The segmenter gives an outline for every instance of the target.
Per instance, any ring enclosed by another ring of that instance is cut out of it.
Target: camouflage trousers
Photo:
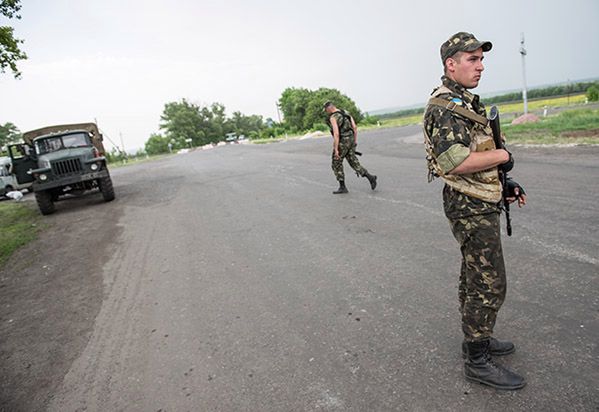
[[[500,236],[500,213],[478,215],[460,219],[450,219],[450,225],[454,236],[460,245],[462,256],[462,261],[458,295],[460,304],[460,310],[462,317],[462,327],[466,341],[478,341],[491,337],[496,320],[497,314],[505,299],[506,291],[506,276]]]
[[[363,176],[368,172],[365,168],[361,166],[355,152],[354,138],[352,137],[341,137],[339,143],[339,159],[335,159],[334,152],[332,156],[332,169],[338,181],[344,181],[345,179],[343,167],[343,160],[347,159],[348,163],[357,174],[359,176]]]

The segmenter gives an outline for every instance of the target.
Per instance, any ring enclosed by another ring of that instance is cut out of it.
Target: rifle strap
[[[456,102],[451,101],[441,98],[434,97],[429,99],[428,104],[438,106],[446,109],[456,113],[460,115],[485,127],[488,125],[488,119],[484,116],[478,114],[468,109],[458,105]]]

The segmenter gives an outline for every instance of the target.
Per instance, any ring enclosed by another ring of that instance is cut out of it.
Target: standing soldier
[[[337,109],[333,102],[327,101],[324,105],[324,110],[328,116],[327,120],[333,139],[332,169],[339,184],[339,188],[332,194],[337,194],[348,193],[345,183],[343,165],[343,159],[346,159],[359,176],[366,177],[370,183],[372,191],[377,187],[377,176],[369,174],[367,170],[360,164],[357,158],[355,149],[357,145],[357,126],[351,115],[345,111]]]
[[[465,359],[465,375],[466,379],[501,389],[521,389],[526,383],[523,377],[502,366],[495,363],[491,356],[501,356],[513,353],[516,347],[510,342],[499,341],[492,336],[498,310],[504,301],[506,292],[506,277],[500,235],[500,209],[502,198],[502,189],[498,174],[499,170],[508,172],[514,164],[510,152],[495,147],[491,129],[487,124],[486,111],[478,96],[466,90],[477,87],[483,70],[483,52],[491,51],[492,45],[489,41],[479,42],[472,34],[461,32],[454,35],[441,46],[441,57],[445,74],[442,78],[442,85],[434,90],[424,116],[424,131],[430,182],[435,177],[441,177],[444,181],[443,198],[444,210],[454,236],[460,245],[462,256],[462,262],[459,286],[459,298],[464,338],[462,352]],[[510,192],[504,201],[513,202],[517,199],[520,207],[527,203],[523,189],[514,182]]]

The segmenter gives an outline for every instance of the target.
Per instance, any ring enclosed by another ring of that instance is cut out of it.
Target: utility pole
[[[121,132],[119,132],[119,134],[121,142],[122,153],[123,159],[123,163],[126,163],[126,154],[123,137]]]
[[[279,124],[281,124],[281,118],[280,111],[279,107],[278,102],[275,102],[275,105],[277,110],[278,120]]]
[[[103,137],[106,137],[113,146],[113,148],[119,149],[118,145],[113,141],[110,138],[106,133],[105,131],[99,129],[99,125],[98,128]],[[97,126],[98,124],[97,118],[94,118],[94,121]]]
[[[275,102],[275,105],[277,109],[277,112],[279,124],[281,124],[281,118],[280,109],[278,103],[279,102]],[[287,130],[285,128],[285,138],[287,141],[288,137]]]
[[[527,52],[524,46],[525,41],[524,37],[524,33],[521,33],[521,44],[520,51],[522,63],[523,86],[522,97],[523,95],[524,109],[524,114],[528,114],[527,88],[526,78],[525,59],[526,54],[527,56]]]

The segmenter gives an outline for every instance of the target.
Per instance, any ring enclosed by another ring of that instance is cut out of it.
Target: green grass
[[[109,162],[108,165],[109,170],[113,168],[117,168],[151,161],[158,160],[171,156],[173,156],[177,153],[167,153],[165,154],[154,155],[147,157],[137,157],[128,159],[126,163],[124,163],[121,161],[117,161]]]
[[[386,128],[399,127],[417,124],[422,123],[423,114],[416,114],[395,118],[385,119],[380,122],[382,127]],[[377,125],[373,127],[378,127]]]
[[[536,123],[530,123],[518,125],[505,125],[502,129],[506,136],[508,144],[514,143],[531,144],[599,144],[599,110],[582,109],[566,111],[559,114],[542,119]],[[568,136],[568,133],[575,133],[577,132],[583,134],[583,136]]]
[[[3,265],[15,250],[35,239],[40,228],[39,220],[40,218],[39,212],[27,203],[17,203],[13,201],[1,201],[0,206],[0,266]]]

